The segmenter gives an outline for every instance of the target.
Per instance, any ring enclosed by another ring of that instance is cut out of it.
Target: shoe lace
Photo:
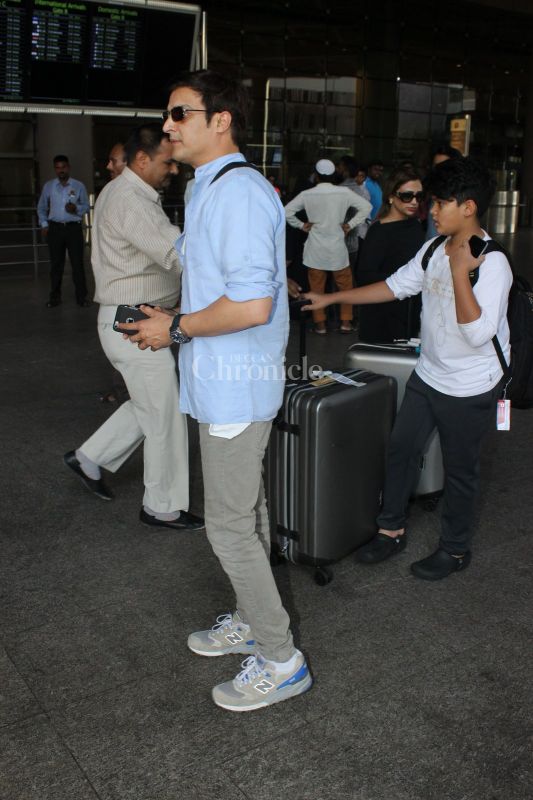
[[[212,631],[216,633],[221,631],[226,628],[231,626],[233,623],[233,616],[231,613],[227,613],[218,616],[215,623],[212,628]]]
[[[247,684],[259,677],[265,672],[265,663],[262,658],[255,656],[250,656],[242,662],[242,671],[238,673],[235,679],[238,684],[243,685]]]

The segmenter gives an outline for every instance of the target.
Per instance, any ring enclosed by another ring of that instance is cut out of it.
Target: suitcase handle
[[[299,324],[300,328],[299,333],[299,361],[301,380],[307,379],[308,375],[304,373],[307,354],[306,339],[307,312],[302,312],[302,307],[309,304],[309,300],[303,298],[299,298],[290,301],[290,308],[293,309],[299,310]]]

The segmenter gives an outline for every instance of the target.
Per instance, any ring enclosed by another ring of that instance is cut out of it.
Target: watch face
[[[191,338],[181,330],[179,326],[182,314],[177,314],[174,318],[171,324],[169,331],[170,336],[173,341],[180,344],[190,342]]]
[[[191,339],[177,326],[174,330],[170,329],[170,336],[173,341],[180,344],[189,342]]]

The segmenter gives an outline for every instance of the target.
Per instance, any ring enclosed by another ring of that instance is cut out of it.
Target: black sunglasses
[[[403,192],[396,192],[395,196],[399,198],[401,202],[406,203],[410,203],[414,198],[419,204],[424,198],[424,192],[422,191],[417,192],[409,191]]]
[[[184,120],[187,114],[191,112],[199,112],[206,113],[206,109],[195,109],[189,108],[182,106],[176,106],[169,110],[164,110],[162,113],[162,117],[165,122],[170,116],[174,122],[180,122]]]

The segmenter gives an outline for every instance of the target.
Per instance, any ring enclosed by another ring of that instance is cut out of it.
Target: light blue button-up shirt
[[[68,222],[80,222],[84,214],[89,212],[89,201],[85,186],[80,181],[70,178],[64,186],[57,178],[45,183],[37,207],[40,226],[45,229],[50,221],[63,223]],[[66,211],[65,207],[68,202],[73,202],[77,207],[77,211],[74,215]]]
[[[241,154],[234,153],[214,160],[196,169],[193,193],[186,210],[185,233],[178,239],[177,250],[183,265],[181,310],[184,314],[204,309],[224,295],[232,301],[240,302],[271,297],[273,302],[270,317],[266,324],[232,333],[210,337],[198,337],[180,347],[180,409],[203,423],[220,424],[266,421],[274,418],[282,402],[284,383],[284,359],[289,327],[285,253],[285,217],[283,208],[271,184],[257,171],[247,168],[232,169],[211,185],[211,181],[227,162],[245,160]]]

